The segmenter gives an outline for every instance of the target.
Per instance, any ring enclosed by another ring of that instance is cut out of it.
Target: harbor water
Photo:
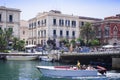
[[[107,72],[106,76],[90,77],[81,77],[67,78],[63,78],[57,77],[57,78],[50,76],[52,77],[45,77],[37,70],[36,66],[41,65],[47,66],[58,65],[56,66],[63,65],[68,65],[66,64],[61,64],[57,62],[51,63],[53,62],[47,62],[36,60],[38,61],[6,61],[0,60],[0,80],[120,80],[120,72],[115,70],[113,70],[107,71]]]

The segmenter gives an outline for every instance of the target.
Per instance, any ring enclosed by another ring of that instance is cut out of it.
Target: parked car
[[[69,49],[66,47],[59,47],[59,49],[60,51],[69,52]]]
[[[42,47],[38,47],[37,46],[36,51],[41,52],[43,51],[43,48]]]

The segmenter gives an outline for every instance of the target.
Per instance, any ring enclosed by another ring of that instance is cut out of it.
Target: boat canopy
[[[111,45],[105,45],[101,47],[106,48],[112,48],[116,46]]]
[[[25,48],[29,48],[36,47],[36,45],[26,45]]]

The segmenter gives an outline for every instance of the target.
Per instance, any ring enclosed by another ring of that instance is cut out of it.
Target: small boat
[[[40,56],[40,60],[45,61],[49,61],[47,62],[53,61],[53,58],[52,57],[44,56]]]
[[[37,56],[6,56],[6,60],[33,60],[37,59]]]
[[[44,76],[48,76],[51,77],[51,76],[55,77],[53,76],[58,77],[94,77],[98,76],[98,70],[96,69],[89,69],[91,70],[85,69],[78,69],[77,67],[69,66],[37,66],[37,68]]]

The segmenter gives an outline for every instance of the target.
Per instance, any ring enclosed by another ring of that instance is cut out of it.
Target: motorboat
[[[40,56],[40,58],[39,56],[40,60],[45,61],[49,61],[47,62],[53,61],[53,58],[52,57],[44,56]]]
[[[37,59],[37,56],[6,56],[6,60],[33,60]]]
[[[52,77],[50,76],[57,77],[94,77],[98,76],[98,71],[99,73],[98,69],[92,68],[94,69],[78,69],[77,67],[71,66],[37,66],[37,69],[45,76],[47,76]]]

